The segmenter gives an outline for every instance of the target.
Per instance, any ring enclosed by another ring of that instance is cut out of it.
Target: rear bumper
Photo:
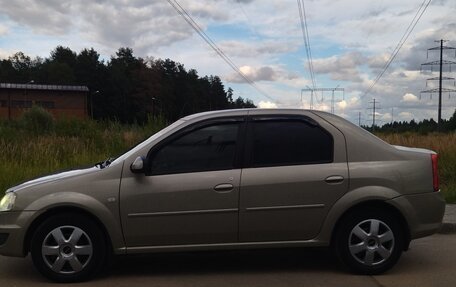
[[[389,200],[390,203],[398,208],[402,212],[409,227],[410,235],[410,239],[414,239],[427,236],[436,233],[441,227],[445,209],[445,202],[440,192],[428,192],[430,193],[425,193],[402,196]]]
[[[10,256],[21,257],[25,256],[24,247],[24,241],[27,227],[34,213],[33,211],[24,211],[20,212],[0,212],[0,234],[2,239],[0,243],[0,255]]]

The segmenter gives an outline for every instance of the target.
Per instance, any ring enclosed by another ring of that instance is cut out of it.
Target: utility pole
[[[321,101],[322,103],[324,101],[323,94],[325,92],[332,92],[331,101],[331,113],[334,114],[335,112],[335,92],[342,92],[343,99],[344,101],[345,96],[344,92],[344,88],[338,88],[338,86],[334,88],[312,88],[307,86],[307,88],[305,89],[301,89],[301,104],[302,102],[303,92],[310,92],[310,107],[311,111],[313,109],[314,99],[317,100],[316,92],[322,92],[322,96]]]
[[[431,78],[427,79],[426,84],[427,85],[429,80],[439,80],[439,87],[422,91],[421,91],[420,95],[420,99],[422,93],[427,93],[431,94],[431,100],[432,98],[432,94],[438,92],[439,97],[438,108],[438,124],[439,130],[441,127],[441,120],[442,98],[442,92],[448,92],[449,94],[456,91],[455,89],[443,88],[442,85],[444,80],[456,80],[451,77],[443,77],[443,65],[449,65],[451,70],[451,65],[456,63],[453,61],[443,60],[443,50],[455,50],[455,58],[456,56],[456,48],[447,46],[444,46],[444,42],[449,41],[442,39],[434,42],[440,42],[440,46],[428,49],[428,54],[430,50],[431,51],[439,50],[440,54],[439,61],[433,61],[422,64],[422,66],[431,66],[431,72],[434,65],[439,65],[439,77]]]
[[[376,131],[375,130],[375,123],[376,115],[376,111],[379,109],[377,105],[380,103],[374,98],[372,102],[369,103],[372,104],[372,108],[368,108],[371,109],[372,109],[372,132]]]
[[[358,124],[360,128],[361,126],[361,112],[358,112]]]

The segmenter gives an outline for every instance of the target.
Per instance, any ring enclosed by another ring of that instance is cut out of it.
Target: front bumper
[[[25,257],[24,242],[25,238],[27,229],[30,222],[35,212],[31,211],[11,211],[9,212],[0,212],[0,237],[6,238],[4,242],[0,242],[0,255],[20,257]]]
[[[431,192],[425,193],[405,195],[389,200],[389,202],[398,208],[404,216],[408,224],[410,232],[410,239],[414,239],[427,236],[436,233],[441,227],[445,209],[445,202],[440,192]]]

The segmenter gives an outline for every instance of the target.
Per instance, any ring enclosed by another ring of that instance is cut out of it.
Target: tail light
[[[434,191],[439,191],[439,184],[438,165],[438,154],[432,154],[431,157],[432,164],[433,182],[433,187]]]

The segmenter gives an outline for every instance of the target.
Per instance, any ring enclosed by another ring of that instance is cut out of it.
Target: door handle
[[[219,184],[214,187],[214,190],[219,193],[227,193],[232,191],[234,187],[232,184]]]
[[[328,176],[325,180],[326,183],[331,184],[338,184],[343,182],[344,181],[344,177],[339,175],[335,175],[331,176]]]

